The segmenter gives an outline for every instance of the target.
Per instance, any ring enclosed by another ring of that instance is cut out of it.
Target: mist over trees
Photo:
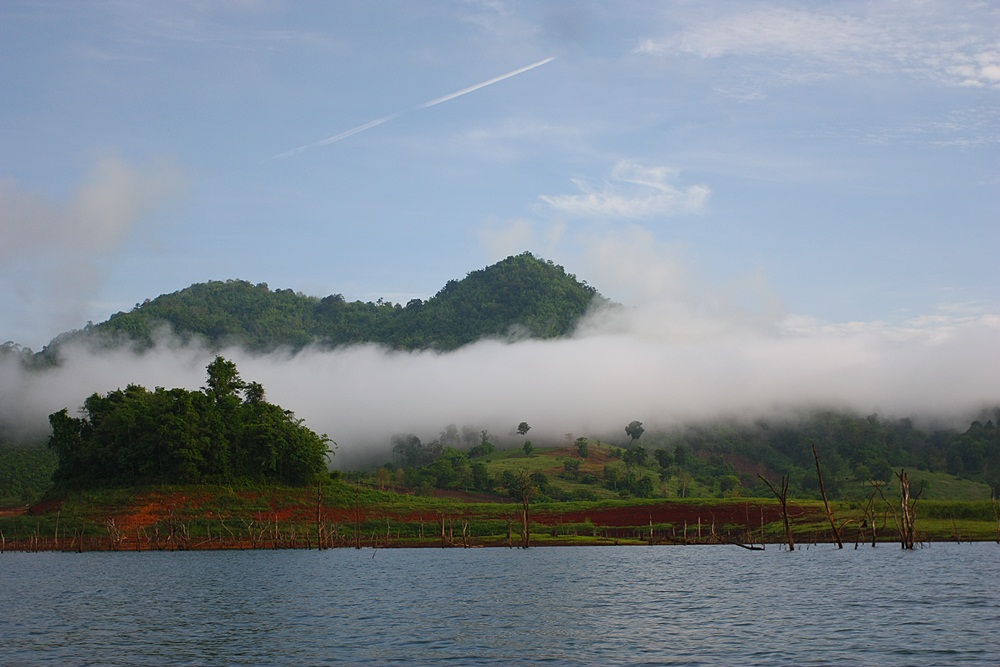
[[[790,495],[799,498],[820,498],[813,448],[822,453],[825,485],[830,496],[844,499],[871,482],[890,482],[899,468],[944,474],[989,485],[995,497],[1000,497],[1000,429],[994,420],[1000,417],[1000,407],[983,421],[975,420],[963,433],[952,429],[929,430],[916,427],[911,419],[884,419],[876,415],[862,416],[844,412],[816,411],[796,421],[706,422],[667,431],[643,431],[645,446],[637,445],[633,427],[621,445],[580,436],[560,443],[539,442],[527,451],[513,435],[497,446],[496,437],[482,431],[480,441],[446,437],[455,427],[450,425],[439,438],[426,443],[412,433],[392,437],[392,460],[375,470],[376,485],[427,494],[434,489],[500,494],[520,498],[516,467],[532,465],[534,492],[539,500],[597,500],[605,490],[624,497],[748,496],[769,497],[770,491],[760,477],[788,477]],[[601,451],[599,464],[589,461],[595,449]],[[362,481],[370,474],[357,471],[350,474]],[[524,422],[516,430],[517,436],[525,436]],[[470,435],[475,431],[467,426],[462,430]]]
[[[325,471],[329,440],[308,429],[294,414],[264,400],[264,389],[259,383],[242,381],[234,363],[218,356],[208,367],[207,386],[200,391],[157,388],[153,391],[134,385],[104,394],[94,393],[85,400],[81,417],[71,417],[66,408],[49,416],[52,432],[47,444],[59,456],[53,479],[57,484],[71,487],[187,483],[225,483],[237,481],[276,482],[295,485],[309,482],[315,474]]]
[[[978,346],[953,340],[947,350],[963,352],[926,364],[926,354],[941,352],[918,341],[900,350],[876,336],[862,346],[865,361],[842,373],[812,359],[858,358],[858,339],[832,336],[794,338],[793,354],[769,337],[737,339],[755,352],[748,363],[726,335],[701,345],[677,346],[672,327],[662,336],[657,327],[676,320],[639,307],[589,310],[608,301],[560,267],[525,253],[450,282],[434,298],[401,304],[348,302],[339,294],[319,299],[242,281],[208,282],[150,300],[103,322],[59,337],[40,355],[9,341],[0,348],[0,443],[41,442],[49,413],[99,388],[137,382],[158,388],[152,391],[134,385],[88,402],[98,421],[121,403],[168,413],[197,433],[209,428],[200,415],[210,396],[234,391],[238,402],[267,414],[260,385],[232,383],[222,373],[200,392],[160,389],[158,385],[196,387],[200,370],[220,348],[265,379],[271,391],[341,441],[340,466],[373,467],[393,453],[392,469],[379,474],[408,489],[448,488],[507,493],[489,464],[500,450],[517,448],[522,460],[544,465],[557,436],[567,430],[586,431],[568,456],[544,472],[551,479],[573,481],[582,495],[598,488],[631,495],[750,494],[761,492],[756,470],[791,475],[794,495],[817,493],[811,445],[818,446],[831,494],[840,494],[860,479],[891,479],[890,470],[900,467],[944,473],[997,486],[996,410],[969,426],[970,406],[994,402]],[[110,478],[145,479],[161,465],[182,476],[219,479],[274,470],[266,456],[250,471],[245,460],[184,445],[185,430],[163,430],[182,443],[155,464],[127,458]],[[860,416],[873,409],[911,415],[922,424],[943,404],[954,428],[935,430],[904,420]],[[504,428],[525,415],[534,423],[531,441],[502,442],[481,429]],[[781,419],[769,404],[789,405],[787,414],[829,404],[849,406],[857,412],[815,411],[800,419]],[[971,378],[940,398],[936,371],[913,375],[913,368],[949,369],[949,378]],[[561,497],[562,487],[537,483],[540,497]],[[433,426],[451,420],[476,426],[449,427],[432,441]],[[747,414],[743,423],[713,420],[712,414]],[[756,376],[779,378],[762,392]],[[35,493],[21,484],[6,496]],[[78,426],[68,411],[58,426]],[[103,428],[129,420],[117,414]],[[653,319],[651,328],[632,328]],[[165,325],[174,335],[160,338]]]

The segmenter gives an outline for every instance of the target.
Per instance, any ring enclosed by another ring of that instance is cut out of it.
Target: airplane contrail
[[[437,98],[421,103],[412,109],[416,110],[425,109],[454,99],[539,67],[553,61],[556,57],[548,57],[537,62]],[[395,112],[315,142],[310,143],[272,156],[273,160],[285,159],[301,153],[312,148],[337,142],[388,122],[399,116],[402,112]]]
[[[441,97],[423,103],[417,106],[417,109],[424,109],[456,98],[525,72],[541,66],[555,59],[553,57],[549,57],[532,64],[468,87]]]
[[[295,155],[301,153],[310,148],[325,145],[336,142],[385,123],[393,119],[400,114],[397,112],[363,124],[337,134],[322,140],[301,146],[276,155],[271,159],[284,159]]]

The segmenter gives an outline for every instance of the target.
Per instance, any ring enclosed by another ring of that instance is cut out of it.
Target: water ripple
[[[807,550],[748,552],[730,547],[596,548],[509,550],[387,550],[374,559],[368,550],[67,554],[4,554],[0,560],[5,575],[0,590],[0,663],[7,665],[551,665],[997,665],[1000,610],[998,545],[989,544],[939,545],[909,554],[887,547],[842,551],[821,544]]]

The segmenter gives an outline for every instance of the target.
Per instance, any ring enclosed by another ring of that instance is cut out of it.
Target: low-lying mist
[[[824,325],[801,318],[762,319],[699,317],[654,304],[638,308],[612,308],[590,314],[572,338],[557,340],[483,341],[452,352],[396,352],[372,345],[255,355],[234,347],[219,352],[236,363],[243,378],[263,384],[268,400],[296,413],[315,431],[328,434],[339,445],[333,464],[348,468],[388,456],[392,434],[413,433],[426,440],[435,439],[448,424],[470,426],[506,439],[519,422],[528,421],[535,444],[563,439],[564,433],[624,439],[624,426],[635,419],[654,429],[705,419],[775,417],[818,407],[938,421],[960,427],[982,408],[1000,403],[1000,317],[991,315],[957,320],[924,319],[899,326],[867,323]],[[182,346],[166,335],[151,351],[140,354],[121,349],[93,353],[81,347],[64,348],[60,367],[28,374],[12,358],[0,365],[0,419],[16,436],[42,438],[48,433],[47,415],[65,407],[74,412],[88,395],[133,384],[194,389],[205,385],[205,368],[216,353],[198,345]]]

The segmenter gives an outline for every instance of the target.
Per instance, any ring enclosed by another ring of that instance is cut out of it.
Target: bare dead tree
[[[866,505],[862,508],[864,518],[862,524],[862,528],[868,526],[871,531],[871,546],[875,548],[877,540],[877,518],[875,510],[875,500],[876,496],[881,494],[881,489],[882,481],[878,480],[869,479],[868,482],[873,488],[872,493]]]
[[[896,474],[900,483],[901,537],[901,548],[913,550],[915,539],[915,499],[911,495],[909,480],[905,468]]]
[[[879,486],[877,489],[888,509],[893,512],[894,520],[902,549],[913,549],[915,542],[915,505],[916,499],[911,493],[908,476],[904,468],[901,472],[895,473],[900,485],[900,497],[898,505],[895,505],[887,499]]]
[[[120,531],[117,526],[114,518],[108,518],[106,521],[106,526],[111,546],[111,551],[117,551],[121,541]]]
[[[322,481],[317,481],[317,495],[316,518],[317,546],[319,550],[324,549],[325,535],[325,526],[322,520]]]
[[[830,507],[818,455],[814,442],[812,448],[821,493],[830,524],[839,549],[843,549],[843,544],[840,533],[834,519],[833,513]]]
[[[356,487],[355,492],[355,549],[361,549],[360,524],[360,504],[359,493]]]
[[[516,482],[516,488],[521,498],[522,510],[521,514],[522,524],[522,539],[521,548],[527,549],[530,545],[530,535],[529,531],[530,519],[530,502],[536,491],[536,487],[529,473],[523,469],[518,471],[515,478]]]
[[[779,492],[772,483],[761,475],[757,475],[770,489],[779,501],[781,509],[786,540],[790,551],[794,551],[794,541],[790,525],[787,504],[787,495],[789,483],[789,477],[787,474],[782,476],[781,481],[781,491]]]
[[[997,520],[997,533],[996,542],[1000,545],[1000,499],[995,494],[992,500],[992,505],[994,514]]]

